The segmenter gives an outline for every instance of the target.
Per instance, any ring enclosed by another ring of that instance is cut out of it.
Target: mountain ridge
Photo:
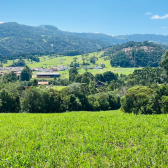
[[[74,50],[82,51],[85,53],[94,51],[99,50],[103,48],[106,48],[113,45],[126,43],[130,41],[139,42],[148,41],[152,41],[152,42],[161,44],[168,45],[168,36],[163,35],[147,34],[140,34],[126,35],[112,36],[100,33],[80,33],[64,31],[60,30],[56,27],[51,25],[41,25],[36,27],[32,26],[23,25],[16,22],[8,22],[0,24],[0,55],[11,56],[12,54],[33,53],[37,52],[42,53],[52,53],[50,52],[59,53],[63,53],[69,51],[76,51]]]

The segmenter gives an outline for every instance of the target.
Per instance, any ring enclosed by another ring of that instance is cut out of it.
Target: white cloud
[[[145,15],[151,15],[153,13],[149,12],[146,12]]]
[[[167,29],[168,27],[164,26],[166,27],[162,27],[160,28]]]
[[[164,19],[168,18],[168,14],[167,14],[164,16],[155,15],[150,18],[152,19]]]
[[[0,22],[0,24],[3,24],[5,22]]]

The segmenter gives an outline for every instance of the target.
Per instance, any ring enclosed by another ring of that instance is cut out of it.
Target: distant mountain
[[[76,50],[86,52],[96,51],[97,49],[101,49],[101,48],[110,46],[111,45],[103,41],[83,38],[76,36],[72,33],[64,31],[59,30],[56,27],[48,25],[42,25],[38,27],[35,27],[23,25],[13,22],[8,22],[10,23],[6,23],[0,24],[0,55],[9,56],[13,54],[22,53],[33,53],[37,52],[42,53],[52,52],[57,53],[62,53],[68,51],[72,51]]]
[[[121,40],[123,39],[117,37],[104,34],[98,33],[75,33],[73,34],[79,37],[90,39],[94,40],[98,40],[106,42],[111,44],[112,45],[125,43],[125,40]]]
[[[163,35],[149,34],[135,34],[131,35],[125,35],[115,36],[115,38],[121,40],[125,43],[130,41],[139,42],[148,41],[160,44],[167,45],[168,45],[168,34],[167,36]]]
[[[168,36],[150,34],[140,35],[142,34],[130,35],[110,36],[110,35],[95,33],[77,33],[59,30],[57,27],[49,25],[41,25],[37,27],[22,25],[15,22],[10,22],[6,23],[0,24],[0,55],[6,56],[10,56],[14,54],[31,53],[52,53],[50,52],[59,53],[63,53],[69,51],[82,51],[85,53],[98,50],[99,49],[106,48],[110,46],[118,44],[122,44],[131,41],[139,42],[146,41],[151,41],[157,43],[168,45]]]
[[[161,61],[162,56],[166,51],[166,47],[165,49],[163,45],[152,43],[154,42],[143,41],[145,42],[134,42],[132,41],[127,43],[119,45],[116,45],[106,50],[102,56],[106,58],[104,59],[110,59],[111,66],[116,67],[120,66],[121,67],[144,67],[148,66],[152,67],[156,67],[158,66],[160,61]]]
[[[168,45],[168,36],[161,35],[149,34],[141,34],[125,35],[114,36],[98,33],[74,33],[74,35],[77,35],[75,36],[91,39],[98,40],[106,42],[114,45],[117,44],[121,44],[126,43],[130,41],[139,42],[148,41],[160,44],[167,45]]]

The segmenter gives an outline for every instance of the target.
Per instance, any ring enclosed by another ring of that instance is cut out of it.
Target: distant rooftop
[[[61,75],[58,73],[37,73],[37,75]]]
[[[38,86],[39,85],[43,84],[41,85],[45,84],[48,85],[50,83],[47,81],[45,82],[38,82]]]

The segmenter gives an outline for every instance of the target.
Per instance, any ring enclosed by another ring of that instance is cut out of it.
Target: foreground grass
[[[167,167],[168,163],[168,115],[161,115],[145,116],[141,115],[137,116],[132,114],[125,114],[118,110],[119,111],[97,112],[75,112],[59,114],[0,114],[0,167]]]

